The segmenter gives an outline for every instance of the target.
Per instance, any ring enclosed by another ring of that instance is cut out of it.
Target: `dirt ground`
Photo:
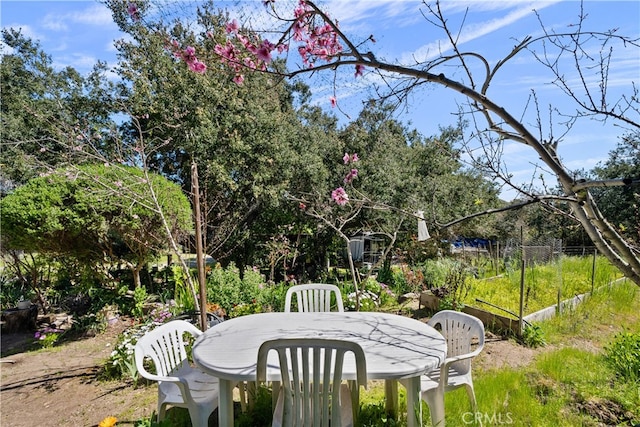
[[[151,415],[156,408],[156,386],[134,388],[129,384],[118,382],[104,382],[97,379],[101,364],[108,358],[117,340],[118,335],[126,326],[126,321],[120,321],[105,332],[96,336],[67,342],[50,350],[38,351],[20,351],[25,342],[32,340],[33,334],[2,334],[2,354],[7,355],[0,359],[0,426],[5,427],[26,427],[50,425],[76,427],[95,426],[107,416],[116,416],[120,425],[132,424],[137,420]],[[532,350],[488,334],[484,351],[475,362],[476,369],[487,369],[505,366],[523,366],[529,363],[539,350]]]

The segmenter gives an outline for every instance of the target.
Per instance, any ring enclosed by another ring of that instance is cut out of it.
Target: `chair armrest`
[[[138,370],[141,376],[149,380],[160,382],[168,382],[175,383],[182,390],[189,389],[189,385],[187,380],[179,376],[164,376],[150,373],[142,366],[138,366]],[[178,372],[173,372],[179,374],[179,370]]]
[[[447,358],[445,360],[440,367],[440,377],[444,380],[440,382],[440,386],[444,387],[444,384],[448,384],[449,367],[452,363],[464,360],[473,358],[479,354],[482,348],[478,348],[472,352],[461,355],[456,356]]]
[[[476,356],[480,353],[482,349],[478,348],[472,352],[452,357],[446,358],[441,366],[447,366],[455,362],[468,359]]]

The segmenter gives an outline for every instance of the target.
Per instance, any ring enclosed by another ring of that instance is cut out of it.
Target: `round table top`
[[[416,376],[436,368],[442,363],[446,355],[446,343],[441,334],[426,323],[395,314],[372,312],[339,312],[289,313],[273,312],[243,316],[225,321],[209,329],[196,340],[193,349],[193,361],[206,372],[223,379],[237,381],[255,381],[257,355],[260,345],[267,340],[283,338],[322,338],[351,340],[361,345],[365,353],[368,379],[402,379]],[[351,374],[355,375],[355,363],[345,360],[344,374],[346,379]],[[279,371],[267,372],[267,381],[278,381]]]

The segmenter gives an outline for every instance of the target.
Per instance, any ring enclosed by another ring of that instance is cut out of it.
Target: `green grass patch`
[[[558,303],[559,294],[561,301],[590,291],[602,287],[623,275],[603,257],[596,257],[595,274],[593,274],[593,258],[587,257],[562,257],[559,261],[525,268],[524,293],[524,314],[529,314]],[[464,304],[478,307],[504,316],[505,312],[478,301],[485,301],[514,313],[519,313],[521,270],[515,268],[507,271],[504,275],[487,279],[468,278],[469,291],[463,299]]]

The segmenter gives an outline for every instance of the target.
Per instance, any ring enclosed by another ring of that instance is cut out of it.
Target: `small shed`
[[[374,233],[361,233],[352,237],[349,242],[350,248],[354,262],[371,266],[378,262],[384,252],[385,246],[385,239],[378,237],[376,237]]]

